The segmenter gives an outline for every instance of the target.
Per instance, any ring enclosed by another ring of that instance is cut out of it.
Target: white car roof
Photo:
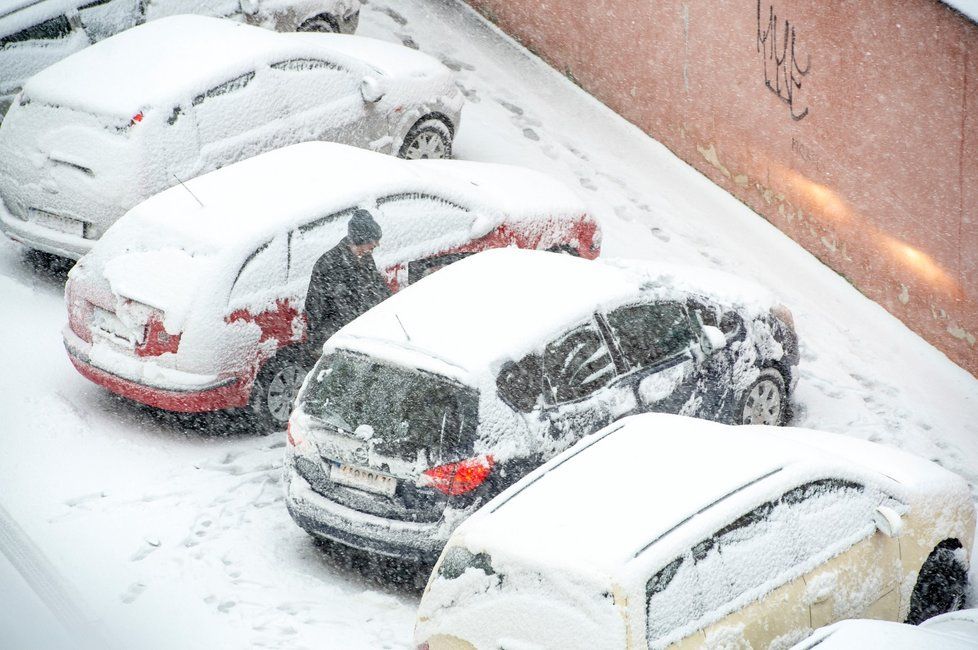
[[[547,566],[560,565],[571,571],[614,573],[647,551],[666,562],[691,539],[685,523],[697,529],[722,526],[741,512],[729,512],[723,499],[742,488],[767,481],[775,498],[778,489],[819,477],[865,475],[873,463],[897,467],[905,482],[924,481],[968,494],[963,481],[932,463],[884,446],[812,430],[757,426],[732,426],[674,415],[646,414],[625,418],[590,437],[542,466],[490,502],[455,532],[471,551],[507,554]],[[704,514],[714,507],[716,515]]]
[[[817,630],[813,635],[793,646],[791,650],[808,650],[816,647],[820,650],[865,650],[869,648],[885,648],[889,650],[972,650],[978,646],[978,608],[944,614],[930,619],[918,625],[912,625],[894,622],[862,619],[845,620]]]
[[[458,262],[405,289],[346,326],[331,340],[330,345],[381,354],[378,342],[391,342],[391,349],[409,347],[419,353],[454,365],[471,378],[487,372],[492,374],[507,360],[519,360],[523,355],[540,349],[555,335],[587,319],[601,306],[621,304],[649,292],[665,297],[678,296],[685,292],[722,297],[726,304],[740,303],[765,310],[776,304],[766,291],[736,277],[705,269],[647,262],[619,262],[590,261],[566,255],[511,248],[487,251]],[[437,372],[441,364],[425,368]],[[401,323],[411,338],[407,342]]]
[[[357,60],[380,72],[409,73],[420,75],[451,74],[440,62],[429,56],[411,49],[362,37],[319,33],[281,33],[224,19],[195,15],[180,15],[154,20],[112,36],[66,58],[35,75],[25,85],[25,93],[30,99],[50,104],[63,105],[95,114],[128,119],[140,111],[153,107],[171,108],[214,86],[254,70],[257,66],[291,57],[340,57],[344,61]]]
[[[342,144],[314,141],[273,150],[184,182],[155,195],[132,209],[109,230],[112,240],[144,239],[150,244],[160,231],[168,233],[168,246],[180,239],[188,250],[205,252],[212,249],[256,247],[276,234],[308,221],[353,206],[365,198],[407,192],[431,191],[444,198],[487,210],[474,226],[473,238],[489,231],[503,219],[533,218],[537,216],[567,217],[584,212],[584,205],[560,183],[532,170],[486,163],[446,161],[410,161]],[[523,205],[512,198],[525,185],[534,187],[534,197]],[[447,172],[458,165],[459,172]],[[108,249],[108,244],[95,248]]]

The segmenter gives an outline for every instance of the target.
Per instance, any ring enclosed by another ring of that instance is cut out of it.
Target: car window
[[[217,85],[194,98],[192,109],[194,113],[203,154],[210,164],[222,165],[249,155],[249,147],[254,147],[255,138],[265,131],[258,131],[286,113],[285,100],[269,86],[268,78],[254,72],[248,72]]]
[[[322,255],[337,245],[347,234],[347,225],[354,208],[350,208],[314,220],[301,226],[290,233],[289,242],[289,266],[288,277],[290,283],[297,282],[308,283],[315,263]]]
[[[198,105],[202,103],[207,99],[221,96],[237,90],[244,89],[253,79],[256,73],[250,72],[222,83],[196,96],[193,100],[193,105]]]
[[[624,357],[631,367],[644,367],[670,357],[685,350],[693,339],[692,331],[682,306],[674,302],[662,302],[658,303],[633,305],[621,307],[608,314],[607,319],[615,339],[621,350]]]
[[[70,23],[65,15],[62,15],[31,26],[18,32],[0,38],[0,47],[4,47],[17,43],[39,40],[55,40],[66,37],[71,31]]]
[[[257,295],[278,291],[284,286],[286,278],[286,261],[285,247],[281,239],[277,238],[258,247],[242,264],[233,284],[229,304],[234,308],[241,306],[251,298]]]
[[[593,322],[576,329],[548,345],[544,352],[544,373],[548,386],[549,402],[558,404],[583,398],[609,383],[615,376],[615,365],[608,349],[598,329]]]
[[[459,252],[448,254],[438,255],[423,259],[411,261],[408,268],[408,284],[412,284],[425,277],[453,263],[474,254],[470,252]]]
[[[270,67],[276,70],[290,72],[300,72],[323,69],[330,69],[344,72],[348,72],[342,67],[330,62],[318,59],[304,58],[293,58],[271,64]]]
[[[362,105],[362,100],[359,96],[359,78],[344,67],[324,60],[308,58],[293,58],[274,63],[270,66],[271,70],[270,81],[276,94],[282,94],[287,103],[290,116],[307,111],[314,110],[319,112],[337,110],[330,107],[332,101],[355,96],[358,103]]]
[[[652,577],[646,585],[648,644],[658,646],[677,640],[669,634],[696,621],[696,630],[715,621],[738,608],[800,575],[872,534],[874,529],[873,514],[881,496],[878,492],[849,481],[826,479],[805,484],[751,510],[697,544]]]
[[[718,327],[717,309],[711,305],[709,305],[702,301],[691,298],[687,302],[687,310],[691,318],[696,319],[701,325],[706,326]]]
[[[399,260],[415,260],[429,257],[434,253],[462,245],[469,241],[474,215],[468,209],[449,200],[428,194],[408,193],[384,197],[378,200],[378,220],[384,232],[377,251],[377,257],[395,257]]]

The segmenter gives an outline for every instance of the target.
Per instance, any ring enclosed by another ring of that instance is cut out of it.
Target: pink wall
[[[599,98],[764,216],[969,371],[978,376],[978,32],[978,26],[936,0],[879,0],[869,5],[855,0],[638,0],[469,0],[476,8]]]

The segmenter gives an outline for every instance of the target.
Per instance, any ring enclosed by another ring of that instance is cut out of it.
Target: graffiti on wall
[[[788,105],[790,115],[796,121],[801,120],[809,114],[809,108],[799,109],[796,92],[801,90],[803,79],[809,72],[811,67],[810,55],[806,55],[804,68],[799,63],[799,59],[796,49],[796,26],[786,19],[780,21],[772,3],[767,5],[767,16],[763,17],[762,0],[757,0],[757,52],[762,55],[764,82],[766,87]]]

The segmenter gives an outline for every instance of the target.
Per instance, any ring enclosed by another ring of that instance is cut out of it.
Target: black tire
[[[276,355],[266,362],[259,372],[253,385],[248,407],[248,414],[255,429],[263,435],[285,429],[294,399],[309,369],[303,362],[303,357],[298,351],[287,348],[279,351]]]
[[[774,368],[767,368],[762,370],[757,379],[743,392],[734,415],[735,421],[739,424],[761,424],[781,426],[786,423],[788,415],[788,402],[785,378]]]
[[[911,598],[909,611],[906,623],[915,625],[935,616],[960,609],[964,606],[968,578],[966,570],[958,556],[961,544],[949,539],[935,548],[921,567]]]
[[[340,33],[340,31],[337,20],[332,16],[328,14],[321,14],[308,19],[298,26],[297,31],[302,32]]]
[[[440,119],[431,117],[421,119],[409,130],[398,152],[398,157],[408,159],[447,159],[452,157],[452,133],[448,126]]]

